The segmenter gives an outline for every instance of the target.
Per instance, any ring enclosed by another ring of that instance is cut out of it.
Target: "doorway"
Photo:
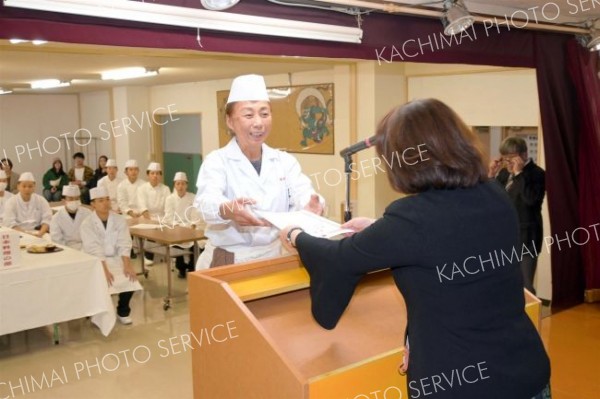
[[[201,123],[201,114],[178,114],[176,115],[161,115],[159,124],[154,124],[154,152],[161,163],[163,167],[164,184],[173,189],[173,179],[176,172],[185,172],[188,178],[188,191],[195,193],[197,176],[202,162]]]

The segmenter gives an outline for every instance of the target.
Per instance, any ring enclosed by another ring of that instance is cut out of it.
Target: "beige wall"
[[[540,118],[535,75],[535,70],[508,70],[500,72],[484,72],[465,74],[444,74],[440,76],[422,76],[410,77],[408,82],[409,90],[409,99],[426,98],[431,97],[436,98],[448,104],[471,126],[537,126]]]
[[[18,173],[28,171],[33,173],[38,182],[36,189],[37,193],[42,193],[42,176],[51,167],[52,159],[59,156],[66,167],[65,158],[67,154],[66,144],[61,138],[72,137],[80,127],[78,99],[77,95],[8,95],[0,96],[0,158],[8,157],[13,163],[13,170]]]
[[[114,144],[115,138],[100,130],[104,125],[112,120],[111,111],[111,102],[110,93],[108,90],[85,93],[79,94],[79,104],[81,128],[87,129],[98,139],[97,143],[98,153],[106,155],[110,158],[114,156]],[[88,164],[95,168],[95,160],[89,160]]]

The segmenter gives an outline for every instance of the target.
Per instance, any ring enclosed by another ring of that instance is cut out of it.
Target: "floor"
[[[51,327],[41,328],[0,337],[0,398],[59,398],[64,399],[135,398],[192,398],[191,354],[180,345],[170,345],[169,341],[176,343],[181,334],[189,333],[188,308],[185,297],[174,299],[170,310],[163,312],[162,299],[166,290],[166,268],[164,264],[155,264],[150,270],[150,279],[143,281],[145,290],[135,294],[132,303],[133,325],[125,326],[118,323],[109,337],[103,337],[87,318],[60,324],[60,345],[53,345],[53,332]],[[541,334],[552,361],[552,391],[554,399],[598,399],[600,390],[600,304],[584,304],[543,319]],[[185,295],[186,280],[177,279],[173,273],[174,295]]]

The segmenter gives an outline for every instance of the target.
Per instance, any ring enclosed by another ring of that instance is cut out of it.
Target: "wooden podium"
[[[396,371],[402,361],[403,343],[406,320],[406,310],[403,298],[397,289],[389,270],[369,274],[363,279],[337,327],[331,330],[322,329],[312,318],[308,274],[301,265],[297,255],[205,270],[189,274],[190,325],[192,335],[192,359],[194,399],[254,398],[261,399],[371,399],[397,399],[408,398],[406,377]],[[540,300],[526,291],[526,311],[539,329]]]

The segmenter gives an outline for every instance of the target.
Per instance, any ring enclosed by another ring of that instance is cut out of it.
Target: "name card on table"
[[[21,266],[21,257],[19,243],[19,233],[10,229],[2,228],[0,231],[0,245],[1,249],[0,256],[0,270],[6,270]]]

